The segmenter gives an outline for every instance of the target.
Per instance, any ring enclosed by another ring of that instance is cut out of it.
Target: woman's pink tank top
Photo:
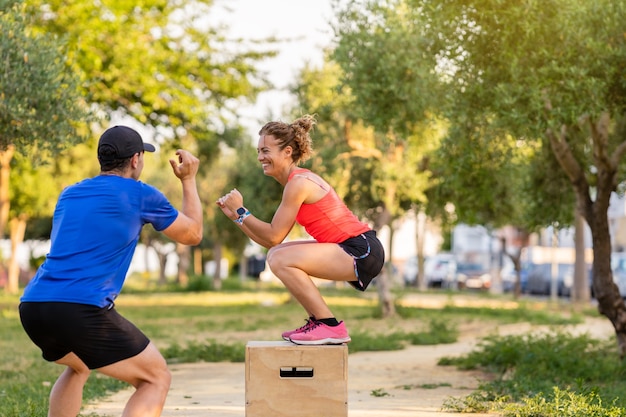
[[[338,196],[332,186],[323,198],[312,204],[302,204],[296,217],[296,221],[305,228],[308,234],[321,243],[340,243],[350,238],[371,230],[369,226],[358,219]],[[305,174],[311,171],[307,169],[297,169],[290,174],[288,181],[292,179],[295,175]]]

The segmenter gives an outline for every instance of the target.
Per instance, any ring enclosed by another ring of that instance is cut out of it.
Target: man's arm
[[[203,225],[202,208],[196,184],[196,176],[199,165],[199,160],[190,153],[183,150],[179,150],[175,153],[178,155],[178,162],[171,159],[170,162],[174,173],[181,181],[183,192],[183,196],[182,207],[177,218],[170,226],[163,230],[164,234],[176,242],[188,245],[196,245],[201,242],[203,234]]]

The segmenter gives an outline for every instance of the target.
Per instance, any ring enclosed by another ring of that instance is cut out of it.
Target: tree
[[[623,75],[626,64],[626,41],[624,37],[623,22],[626,15],[626,2],[622,0],[579,1],[561,0],[506,2],[495,0],[441,0],[437,1],[409,1],[411,5],[422,12],[434,42],[432,53],[447,70],[441,72],[449,101],[445,115],[452,125],[463,125],[468,105],[483,115],[487,125],[504,130],[517,140],[542,141],[541,150],[553,154],[537,153],[539,160],[547,161],[551,158],[557,162],[560,174],[569,180],[575,196],[577,209],[591,228],[594,255],[593,270],[593,287],[601,312],[614,324],[621,356],[626,355],[626,308],[612,279],[610,264],[611,249],[607,212],[610,195],[617,190],[618,180],[624,172],[623,155],[626,149],[624,118],[626,107],[626,82]],[[544,208],[556,206],[572,220],[571,209],[558,204],[554,198],[544,195]],[[561,219],[544,217],[546,223]],[[540,171],[549,177],[554,172]]]
[[[204,181],[208,185],[204,188],[212,191],[203,197],[207,221],[213,226],[205,231],[204,243],[212,249],[216,270],[214,276],[214,288],[220,288],[221,260],[225,252],[231,251],[239,261],[240,274],[245,268],[244,250],[251,240],[229,219],[225,216],[215,203],[220,196],[234,188],[240,189],[245,198],[245,206],[258,218],[269,221],[277,207],[275,202],[280,201],[282,191],[280,186],[274,179],[263,176],[256,155],[256,142],[254,146],[247,136],[243,134],[243,129],[231,129],[226,131],[221,135],[222,143],[230,149],[213,165],[203,164],[203,170]]]
[[[20,275],[20,270],[17,257],[18,249],[23,242],[27,223],[30,218],[53,211],[57,193],[52,177],[54,165],[46,164],[35,167],[29,157],[17,152],[12,159],[11,166],[12,171],[10,188],[12,194],[9,226],[11,245],[11,254],[8,265],[8,278],[9,284],[8,291],[15,294],[18,290],[18,279]],[[42,186],[45,183],[47,187]]]
[[[213,0],[195,0],[183,3],[160,0],[150,0],[139,3],[120,0],[86,3],[82,1],[30,1],[30,10],[38,19],[42,32],[67,36],[75,63],[72,69],[83,75],[85,99],[108,115],[117,112],[131,117],[145,125],[154,127],[155,137],[161,141],[171,140],[174,147],[188,140],[215,140],[214,132],[219,132],[235,121],[240,100],[252,99],[269,84],[256,68],[256,61],[275,55],[269,40],[264,49],[243,44],[238,40],[228,40],[222,34],[222,28],[209,25],[205,18],[210,12]]]
[[[86,107],[78,91],[79,78],[74,74],[66,71],[65,43],[55,36],[46,36],[34,33],[23,13],[23,4],[17,1],[1,3],[0,12],[0,59],[3,63],[0,77],[0,236],[4,236],[4,232],[9,216],[9,181],[10,165],[15,153],[22,155],[29,155],[30,162],[36,162],[48,155],[54,155],[69,146],[83,139],[77,124],[88,119]],[[18,292],[18,278],[13,267],[9,279],[8,292]],[[22,224],[15,232],[23,229]]]
[[[255,44],[248,44],[238,39],[227,39],[223,34],[223,27],[209,25],[206,19],[214,2],[210,0],[201,0],[181,3],[158,0],[150,0],[139,3],[116,0],[106,2],[50,1],[36,0],[29,2],[29,11],[37,20],[40,33],[63,35],[67,40],[73,61],[71,70],[81,75],[83,96],[87,102],[108,118],[112,116],[131,118],[145,125],[165,152],[180,147],[197,150],[204,166],[213,165],[220,155],[219,143],[229,130],[237,129],[237,109],[242,101],[254,99],[257,93],[269,87],[265,75],[257,70],[257,62],[275,55],[273,40],[267,39]],[[201,195],[210,195],[210,180],[202,182],[199,177],[199,183],[207,184],[208,190]],[[212,226],[204,228],[209,231],[217,229]],[[190,250],[181,251],[186,257]]]
[[[20,273],[17,256],[18,249],[24,241],[28,226],[32,219],[45,220],[46,228],[30,234],[32,239],[49,239],[52,225],[51,217],[59,194],[66,187],[88,176],[96,175],[99,169],[98,164],[94,150],[85,143],[81,143],[66,150],[56,157],[34,162],[30,156],[16,153],[11,161],[10,191],[11,199],[9,228],[12,251],[8,261],[9,281],[16,292],[18,287],[18,277]]]
[[[436,146],[441,128],[441,122],[431,111],[439,100],[436,90],[437,85],[427,63],[435,64],[435,58],[428,53],[424,28],[420,25],[414,10],[399,2],[388,2],[350,1],[338,8],[338,21],[335,29],[337,42],[331,56],[342,68],[341,83],[348,87],[354,99],[351,105],[351,112],[366,125],[374,128],[374,147],[380,154],[376,159],[376,168],[373,172],[370,190],[378,201],[384,223],[393,231],[392,223],[411,208],[417,211],[423,210],[427,200],[424,191],[431,185],[431,175],[425,164],[426,154]],[[417,280],[424,286],[422,274]],[[423,259],[422,254],[418,254],[418,259]]]
[[[314,135],[315,154],[310,163],[311,169],[325,176],[354,212],[371,223],[378,232],[384,226],[388,226],[393,237],[394,224],[389,206],[401,213],[410,208],[412,202],[420,201],[422,197],[423,181],[427,181],[428,174],[405,168],[404,163],[415,168],[421,155],[409,146],[405,147],[407,143],[415,145],[433,132],[420,125],[423,130],[403,140],[397,147],[389,145],[389,137],[378,132],[359,118],[351,86],[342,82],[344,74],[339,64],[329,57],[321,68],[304,67],[293,90],[297,99],[297,110],[317,114],[318,122]],[[389,288],[392,270],[390,261],[376,281],[383,315],[394,314],[394,305]],[[389,251],[394,250],[389,243]]]
[[[500,234],[501,252],[499,257],[508,256],[514,264],[517,276],[514,294],[517,298],[521,293],[521,261],[522,249],[528,243],[527,236],[533,225],[527,217],[529,212],[528,208],[535,201],[532,196],[538,193],[533,189],[526,191],[526,179],[529,174],[528,160],[537,153],[537,143],[532,141],[518,141],[504,130],[493,128],[488,120],[479,119],[472,107],[460,107],[465,112],[463,122],[451,125],[439,148],[432,155],[429,168],[433,171],[434,185],[427,192],[429,199],[428,214],[445,222],[475,225],[482,225],[493,234]],[[498,274],[502,264],[492,265],[492,285],[490,290],[497,293],[502,291]],[[512,225],[517,237],[515,244],[508,244],[503,232],[503,227]],[[545,216],[545,210],[540,214]],[[454,217],[449,220],[451,213]]]

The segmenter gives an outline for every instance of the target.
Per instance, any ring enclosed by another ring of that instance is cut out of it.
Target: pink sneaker
[[[293,334],[298,333],[305,331],[315,324],[314,320],[310,318],[306,319],[306,324],[294,330],[282,332],[282,338],[287,341],[290,341],[290,338]]]
[[[332,327],[322,323],[323,322],[316,321],[308,328],[298,333],[295,333],[290,336],[290,341],[296,344],[303,345],[313,345],[336,344],[349,343],[351,339],[348,334],[347,330],[343,321],[340,322],[339,325]]]

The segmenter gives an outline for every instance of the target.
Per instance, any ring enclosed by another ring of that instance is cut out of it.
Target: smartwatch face
[[[244,215],[246,211],[245,208],[241,207],[236,210],[236,213],[241,216],[242,215]]]

